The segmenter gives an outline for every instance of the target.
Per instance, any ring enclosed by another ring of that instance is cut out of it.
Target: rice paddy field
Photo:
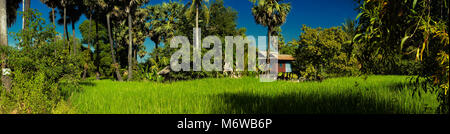
[[[69,101],[78,113],[85,114],[412,114],[435,113],[435,109],[439,105],[436,93],[422,92],[413,96],[413,87],[407,76],[369,76],[366,80],[361,77],[351,77],[327,79],[322,82],[295,82],[281,81],[269,83],[262,83],[256,78],[249,77],[237,79],[226,78],[193,80],[168,83],[140,82],[117,82],[109,80],[90,81],[82,83],[83,89],[73,93]]]

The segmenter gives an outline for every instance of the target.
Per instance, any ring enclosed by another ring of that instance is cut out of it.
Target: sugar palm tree
[[[116,76],[118,81],[123,81],[121,76],[119,68],[120,66],[117,64],[115,55],[114,42],[112,36],[111,28],[111,24],[110,19],[111,21],[111,15],[114,15],[114,7],[117,3],[117,1],[115,0],[98,0],[97,3],[102,11],[101,11],[106,17],[108,33],[109,40],[110,44],[111,54],[113,62],[112,64],[113,64],[115,70]]]
[[[62,18],[62,24],[64,27],[63,38],[62,36],[63,40],[64,48],[65,50],[66,45],[69,46],[65,43],[67,43],[66,38],[67,35],[67,39],[68,41],[67,26],[67,11],[66,7],[67,3],[67,0],[59,0],[59,5],[58,3],[57,7]],[[60,24],[59,20],[58,23],[59,24]]]
[[[285,23],[287,16],[291,9],[291,5],[288,3],[280,3],[284,1],[282,0],[249,0],[253,3],[252,12],[252,13],[256,22],[257,23],[262,25],[268,28],[268,34],[267,55],[267,63],[270,63],[269,55],[270,53],[271,35],[274,29],[275,28],[280,26]]]
[[[133,45],[133,36],[132,28],[133,30],[132,22],[133,24],[132,17],[132,16],[136,10],[136,8],[146,3],[148,3],[149,0],[120,0],[119,2],[123,4],[121,5],[125,5],[125,11],[127,14],[128,23],[129,37],[128,62],[128,80],[129,82],[132,78],[133,59],[133,49],[132,51]]]
[[[165,20],[164,16],[164,12],[161,5],[153,5],[155,6],[150,6],[146,8],[148,13],[149,13],[149,17],[148,17],[150,21],[146,23],[146,27],[150,28],[149,29],[148,35],[153,42],[155,43],[155,47],[154,51],[158,51],[158,47],[162,39],[163,33],[162,28],[163,22],[164,24],[163,20]],[[156,54],[155,60],[158,64],[158,57]]]
[[[100,20],[104,19],[104,11],[100,10],[102,8],[100,4],[100,0],[83,0],[85,8],[84,13],[87,16],[89,16],[89,29],[92,30],[92,22],[95,22],[95,27],[96,33],[98,33],[99,23],[103,22]],[[96,55],[94,60],[94,64],[96,67],[95,73],[96,75],[96,79],[99,80],[100,78],[100,63],[99,65],[100,59],[100,50],[98,43],[99,39],[99,35],[97,34],[96,35],[95,40],[93,37],[88,43],[88,50],[91,50],[91,46],[96,48],[94,50],[94,55]]]
[[[56,26],[56,17],[55,8],[57,8],[57,6],[61,4],[61,1],[59,0],[41,0],[41,2],[45,4],[50,8],[52,8],[51,15],[51,19],[54,26]]]
[[[49,7],[53,9],[52,10],[50,14],[50,18],[52,22],[55,29],[56,29],[56,23],[55,8],[58,8],[56,7],[60,4],[60,0],[40,0],[41,2],[45,4]],[[55,40],[56,42],[56,37]]]
[[[8,46],[8,41],[7,28],[12,26],[12,25],[15,21],[17,17],[17,12],[16,12],[19,7],[19,4],[23,1],[19,0],[0,0],[0,45],[4,46]],[[7,68],[6,59],[6,55],[2,53],[1,56],[2,63],[1,64],[2,72],[1,77],[2,85],[8,92],[11,88],[11,78],[8,76],[3,76],[3,69]]]
[[[148,33],[150,38],[155,44],[155,51],[158,51],[158,47],[161,42],[165,40],[166,40],[174,35],[174,30],[176,26],[176,22],[179,17],[179,16],[178,12],[182,12],[183,8],[183,5],[179,3],[175,2],[172,2],[168,3],[164,3],[160,5],[156,5],[147,7],[146,9],[149,15],[148,19],[150,20],[150,21],[146,23],[146,27],[150,29]],[[155,53],[155,60],[158,64],[159,58],[158,53]]]
[[[189,17],[190,19],[194,12],[195,14],[195,27],[198,31],[199,25],[199,9],[203,9],[205,11],[203,12],[205,17],[206,23],[208,23],[209,19],[209,12],[208,8],[206,4],[209,3],[209,0],[192,0],[191,2],[191,6],[189,7],[188,12],[186,12],[188,17]],[[198,44],[194,44],[197,49],[200,48],[200,40],[199,33],[200,32],[196,31],[197,34],[195,39],[197,43]]]
[[[72,51],[70,51],[70,55],[76,55],[76,49],[75,30],[75,23],[80,20],[80,18],[82,15],[82,8],[80,1],[75,1],[67,2],[66,0],[66,2],[62,4],[64,12],[59,12],[61,17],[62,18],[58,20],[58,24],[63,25],[64,25],[65,28],[64,29],[67,40],[70,40],[67,28],[67,24],[71,24],[72,28]],[[68,10],[69,14],[66,13]],[[66,21],[69,20],[69,22]]]
[[[96,1],[94,0],[83,0],[83,6],[85,7],[84,10],[84,15],[85,13],[88,17],[89,15],[89,35],[91,35],[92,31],[92,17],[94,13],[95,13],[93,9],[94,9],[96,5]],[[91,51],[91,47],[92,39],[88,41],[88,50]]]
[[[82,1],[76,0],[78,1],[72,1],[71,5],[69,9],[70,9],[69,17],[71,22],[70,21],[72,28],[72,50],[73,55],[76,55],[77,53],[77,45],[75,37],[75,23],[79,21],[81,16],[84,14],[82,14],[83,8]]]

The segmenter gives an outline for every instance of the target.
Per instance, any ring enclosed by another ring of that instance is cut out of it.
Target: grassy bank
[[[412,89],[407,76],[370,76],[365,80],[359,77],[338,78],[330,79],[320,82],[306,82],[302,83],[286,82],[282,81],[270,83],[260,83],[258,79],[252,78],[230,79],[225,78],[221,79],[206,79],[171,83],[135,82],[116,82],[108,80],[94,81],[83,83],[83,89],[74,93],[70,100],[72,104],[77,110],[78,113],[108,114],[112,113],[125,114],[230,114],[241,113],[245,114],[258,113],[360,113],[366,114],[377,113],[409,113],[434,113],[434,109],[439,105],[436,99],[437,95],[432,93],[422,93],[421,96],[412,96]]]

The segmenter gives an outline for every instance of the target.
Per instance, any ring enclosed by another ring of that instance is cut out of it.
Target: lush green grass
[[[209,114],[238,113],[248,114],[255,113],[259,114],[272,113],[361,113],[434,113],[438,103],[436,99],[437,95],[432,93],[422,93],[420,97],[418,95],[412,96],[412,89],[407,76],[370,76],[365,80],[360,77],[339,78],[329,79],[322,82],[309,82],[299,83],[282,81],[270,83],[260,83],[258,79],[254,78],[228,79],[229,78],[217,79],[207,79],[161,84],[163,83],[141,82],[116,82],[108,80],[94,81],[83,83],[83,89],[73,94],[70,101],[79,113],[84,113],[107,114],[111,113],[126,114]]]

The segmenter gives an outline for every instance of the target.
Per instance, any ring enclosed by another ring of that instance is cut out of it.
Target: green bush
[[[44,19],[39,16],[42,15],[33,9],[24,14],[28,23],[26,28],[16,33],[12,33],[16,40],[21,41],[17,44],[17,48],[10,47],[2,48],[2,53],[7,54],[8,59],[7,63],[12,71],[12,88],[10,92],[1,92],[0,104],[1,104],[0,110],[4,113],[51,113],[61,100],[67,97],[68,93],[72,89],[79,88],[77,84],[82,72],[82,54],[68,56],[69,50],[62,41],[57,39],[56,33],[54,27],[46,23]]]
[[[300,36],[298,41],[294,40],[291,44],[297,44],[300,46],[296,48],[294,56],[296,60],[293,64],[293,71],[308,80],[320,80],[325,77],[353,76],[360,74],[358,64],[359,66],[359,61],[355,58],[353,50],[347,48],[352,44],[347,42],[351,39],[349,33],[344,32],[341,27],[334,27],[325,29],[319,28],[311,28],[304,25],[302,29],[303,32]]]

